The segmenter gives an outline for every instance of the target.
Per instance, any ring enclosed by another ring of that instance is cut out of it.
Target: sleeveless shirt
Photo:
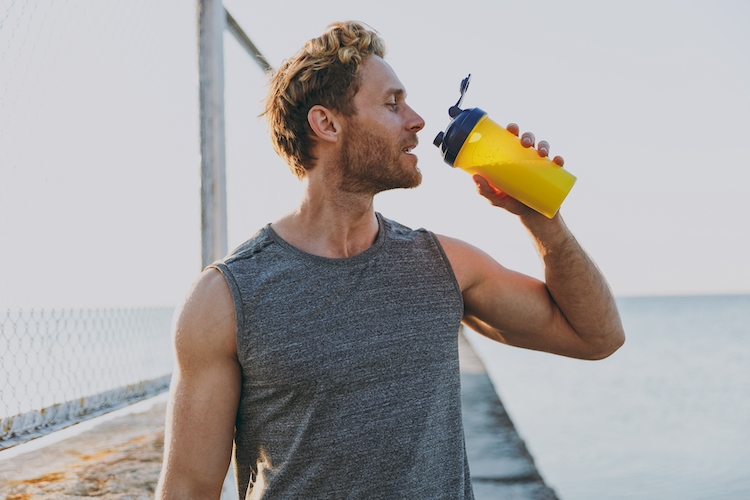
[[[231,290],[236,312],[238,356],[242,373],[242,386],[235,431],[235,469],[240,499],[282,498],[323,499],[473,499],[462,426],[457,340],[464,307],[461,292],[445,253],[434,234],[422,229],[412,230],[378,215],[379,230],[374,244],[363,253],[349,258],[326,258],[306,253],[284,242],[268,225],[214,267],[222,272]]]

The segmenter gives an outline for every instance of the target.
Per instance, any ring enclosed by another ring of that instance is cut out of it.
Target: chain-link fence
[[[0,277],[0,449],[167,388],[172,367],[169,330],[172,309],[80,309],[89,305],[172,304],[192,281],[199,264],[200,222],[199,205],[200,161],[195,2],[134,0],[128,2],[0,0]],[[227,115],[228,172],[233,181],[228,204],[240,237],[229,240],[234,247],[256,228],[288,210],[268,186],[282,185],[269,177],[253,183],[248,165],[260,164],[259,151],[275,159],[265,133],[265,121],[257,117],[267,78],[249,60],[241,45],[229,43],[226,95],[231,108]],[[282,166],[275,175],[285,179],[289,172]],[[229,31],[237,37],[237,25]]]
[[[0,0],[0,449],[167,389],[172,366],[169,330],[172,308],[124,309],[119,306],[172,304],[187,286],[199,265],[198,162],[198,102],[194,4],[177,0],[112,2],[92,0],[58,1]],[[89,309],[96,304],[114,308]]]
[[[141,308],[135,309],[21,310],[0,312],[0,449],[16,444],[29,438],[129,403],[167,389],[173,365],[169,331],[173,308]]]

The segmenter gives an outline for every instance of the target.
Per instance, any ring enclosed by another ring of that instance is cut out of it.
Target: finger
[[[556,156],[553,160],[554,163],[561,167],[564,166],[564,159],[560,156]]]
[[[507,195],[504,192],[492,186],[483,176],[476,174],[472,176],[472,177],[477,187],[477,191],[484,197],[503,197]]]
[[[529,147],[533,147],[535,142],[535,137],[533,133],[529,132],[525,132],[521,137],[521,142],[522,146],[527,148]]]
[[[519,133],[520,130],[518,125],[514,123],[510,123],[507,127],[506,129],[510,132],[517,137],[518,137]]]
[[[493,194],[494,190],[493,188],[485,178],[480,175],[476,174],[471,177],[475,183],[480,194],[485,194],[489,195]]]
[[[475,175],[472,176],[475,183],[476,183],[478,192],[494,206],[502,208],[517,215],[521,215],[525,213],[533,212],[534,211],[513,198],[503,191],[493,186],[484,178],[480,175]]]
[[[539,156],[543,157],[547,157],[549,154],[549,149],[550,147],[548,142],[546,141],[540,141],[538,144],[537,148]]]

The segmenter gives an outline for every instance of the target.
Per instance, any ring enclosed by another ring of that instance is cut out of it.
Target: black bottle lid
[[[433,142],[436,147],[440,148],[445,162],[451,166],[454,166],[454,162],[460,150],[474,127],[486,113],[479,108],[472,108],[464,110],[460,108],[461,103],[469,85],[471,74],[462,80],[460,88],[460,97],[456,105],[450,107],[448,113],[452,119],[445,131],[438,134]]]
[[[461,110],[448,126],[444,132],[440,132],[434,141],[434,145],[440,148],[445,162],[451,166],[454,166],[454,162],[462,146],[475,126],[486,113],[479,108],[469,108],[471,109]]]

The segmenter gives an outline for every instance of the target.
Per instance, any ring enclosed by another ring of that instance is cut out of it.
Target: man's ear
[[[337,142],[341,132],[341,124],[336,115],[332,111],[325,107],[320,105],[315,105],[308,111],[308,122],[314,134],[320,139],[327,142]]]

